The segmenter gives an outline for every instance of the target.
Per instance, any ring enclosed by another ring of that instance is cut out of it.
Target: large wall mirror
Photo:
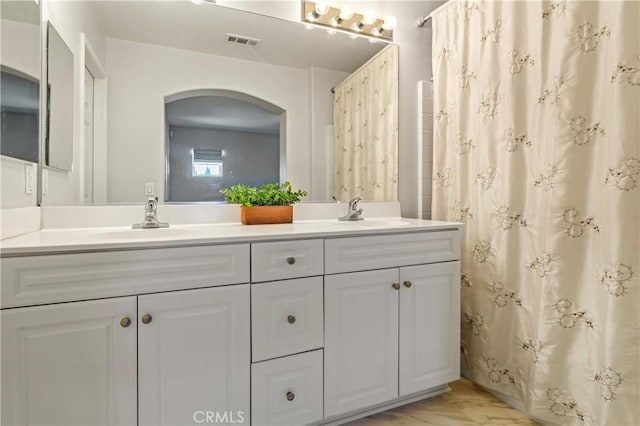
[[[76,57],[74,73],[76,100],[72,172],[64,174],[51,170],[48,177],[48,193],[42,197],[45,204],[112,203],[139,203],[152,194],[167,202],[221,202],[220,189],[236,183],[257,185],[267,182],[290,180],[295,187],[308,190],[312,201],[328,201],[335,195],[334,174],[333,88],[386,47],[388,43],[327,30],[203,2],[199,4],[189,1],[44,1],[47,16]]]
[[[40,22],[40,9],[37,1],[9,1],[1,0],[0,6],[0,147],[3,188],[2,189],[2,207],[20,207],[35,204],[35,165],[39,160],[40,84],[41,79]],[[31,174],[33,180],[29,186],[25,181],[25,169]]]

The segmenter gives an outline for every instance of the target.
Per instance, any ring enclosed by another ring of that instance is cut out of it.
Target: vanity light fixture
[[[334,29],[366,36],[373,37],[376,39],[393,40],[393,31],[397,21],[395,17],[390,16],[383,19],[379,18],[371,11],[360,13],[354,12],[348,7],[340,8],[336,6],[330,6],[326,3],[322,1],[318,2],[303,0],[302,5],[302,21],[310,24],[330,27]]]
[[[371,34],[378,35],[384,33],[384,31],[392,31],[395,27],[397,24],[397,18],[394,16],[386,16],[383,23],[380,27],[374,29]]]
[[[311,11],[306,14],[306,19],[311,22],[317,22],[321,17],[329,12],[330,8],[328,4],[324,2],[315,3],[315,7]]]
[[[336,17],[331,18],[330,23],[333,27],[337,27],[341,26],[343,22],[349,20],[353,17],[354,13],[349,7],[345,7],[341,8],[339,13]]]

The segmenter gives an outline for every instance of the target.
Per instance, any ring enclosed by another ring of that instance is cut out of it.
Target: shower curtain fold
[[[392,44],[384,49],[335,87],[333,116],[334,120],[334,137],[335,167],[334,194],[337,200],[346,201],[357,196],[363,196],[366,201],[397,201],[398,175],[398,45]]]

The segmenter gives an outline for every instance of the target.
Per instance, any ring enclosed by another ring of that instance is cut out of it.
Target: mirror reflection
[[[72,171],[73,155],[73,109],[74,59],[73,54],[50,22],[47,27],[47,130],[45,140],[45,158],[47,166],[68,171]]]
[[[40,18],[38,4],[32,1],[3,1],[0,3],[1,29],[0,67],[0,138],[1,155],[29,162],[38,162],[39,153],[40,51]]]
[[[310,30],[300,23],[282,20],[206,3],[196,4],[190,1],[155,2],[137,1],[85,1],[63,2],[45,0],[49,18],[69,45],[74,55],[85,60],[74,71],[83,108],[76,107],[76,123],[83,123],[74,130],[74,170],[62,177],[51,170],[45,204],[104,203],[138,203],[152,195],[169,202],[221,201],[219,189],[238,183],[253,185],[288,180],[295,186],[309,191],[309,200],[327,201],[335,195],[334,96],[331,90],[389,44],[315,28]],[[390,81],[376,80],[383,86],[394,84]],[[80,45],[67,42],[77,36]]]
[[[226,91],[199,91],[178,95],[178,99],[169,101],[165,104],[167,132],[167,168],[166,201],[179,202],[225,201],[220,190],[240,183],[253,186],[260,186],[267,183],[280,181],[280,154],[282,145],[280,132],[281,122],[285,117],[285,111],[276,106],[242,93]]]

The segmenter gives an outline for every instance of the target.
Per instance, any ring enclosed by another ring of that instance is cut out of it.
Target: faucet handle
[[[358,204],[363,198],[362,196],[357,196],[355,197],[349,201],[349,206],[350,208],[355,210]]]
[[[157,208],[158,201],[158,197],[149,197],[146,203],[146,211],[155,211]]]

